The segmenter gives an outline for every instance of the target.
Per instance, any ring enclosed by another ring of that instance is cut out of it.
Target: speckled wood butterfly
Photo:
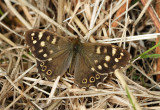
[[[81,43],[80,40],[61,36],[46,30],[34,29],[26,32],[25,35],[26,42],[29,46],[32,52],[36,58],[37,60],[37,64],[38,72],[45,76],[48,80],[52,80],[56,78],[58,76],[62,76],[67,70],[70,66],[70,64],[74,71],[74,73],[75,83],[79,85],[79,87],[83,87],[96,86],[106,78],[109,73],[114,72],[115,69],[123,67],[127,64],[130,58],[130,54],[125,50],[117,46],[111,45],[112,44],[91,43],[85,42],[87,43]]]

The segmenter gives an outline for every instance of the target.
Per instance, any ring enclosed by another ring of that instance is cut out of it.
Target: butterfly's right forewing
[[[34,56],[36,57],[37,61],[38,72],[42,74],[42,75],[46,74],[44,75],[50,80],[54,79],[58,76],[62,76],[65,72],[69,66],[71,62],[72,58],[72,53],[73,55],[72,49],[72,45],[71,41],[67,38],[59,36],[54,33],[44,30],[36,29],[32,29],[34,30],[30,30],[25,33],[25,38],[26,42]]]

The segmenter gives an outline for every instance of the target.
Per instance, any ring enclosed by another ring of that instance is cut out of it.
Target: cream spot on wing
[[[107,63],[104,63],[104,67],[108,68],[108,67]]]
[[[46,40],[49,41],[50,41],[50,36],[47,36]]]
[[[56,43],[56,38],[54,37],[51,43],[54,44]]]
[[[110,61],[110,56],[106,56],[105,59],[106,61]]]
[[[43,35],[43,32],[39,32],[38,39],[39,37],[39,41],[42,37]]]
[[[124,56],[124,53],[121,52],[120,55],[123,56]]]
[[[32,36],[31,38],[33,40],[34,40]]]
[[[107,53],[107,49],[105,47],[104,49],[104,53]]]
[[[41,49],[37,52],[41,53],[45,50]]]
[[[49,58],[48,61],[51,61],[52,59],[53,58]]]
[[[116,48],[112,48],[112,55],[113,57],[116,53],[117,49]]]
[[[45,46],[45,42],[43,41],[41,41],[40,46],[43,47]]]
[[[121,56],[117,59],[122,59],[122,56]]]
[[[94,60],[94,63],[97,64],[98,62],[98,60]]]
[[[36,33],[31,33],[32,38],[35,34]]]
[[[102,53],[100,51],[101,46],[98,46],[96,50],[96,53],[98,54]]]
[[[53,50],[50,50],[49,53],[52,54],[53,52]]]
[[[102,70],[102,66],[100,65],[97,66],[99,70]]]
[[[43,53],[43,57],[47,57],[47,56],[46,52],[44,55]]]
[[[35,40],[34,39],[33,44],[36,44],[37,42],[37,40]]]
[[[118,58],[115,58],[115,62],[119,62]]]
[[[95,68],[93,67],[90,69],[93,71],[95,71]]]

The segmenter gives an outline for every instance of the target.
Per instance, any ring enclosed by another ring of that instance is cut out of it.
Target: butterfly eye
[[[96,74],[96,79],[99,79],[100,77],[100,75],[98,74]]]
[[[93,82],[91,83],[95,82],[95,79],[92,75],[90,78],[90,82]]]
[[[42,71],[44,71],[48,68],[45,66],[44,66],[42,67]]]
[[[83,84],[86,84],[87,83],[87,79],[85,77],[82,81]]]
[[[49,70],[45,73],[48,75],[52,75],[52,71],[50,70]]]
[[[40,65],[41,67],[44,66],[44,62],[41,62]]]

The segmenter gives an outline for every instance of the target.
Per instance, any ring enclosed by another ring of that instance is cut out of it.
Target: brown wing
[[[118,68],[124,67],[128,62],[130,58],[130,54],[125,50],[119,47],[112,45],[108,44],[90,43],[85,43],[83,44],[82,45],[81,50],[78,55],[77,53],[76,59],[75,72],[75,83],[76,83],[81,87],[97,86],[98,83],[103,81],[103,79],[107,77],[109,73],[113,72]]]
[[[70,64],[72,59],[72,45],[71,41],[67,38],[59,36],[54,33],[44,30],[36,29],[32,29],[34,30],[30,30],[25,33],[25,39],[28,46],[29,44],[30,49],[36,58],[37,60],[37,64],[38,70],[41,74],[45,74],[46,77],[50,80],[54,79],[55,78],[59,75],[63,75],[65,71],[66,71]]]
[[[103,82],[103,80],[106,76],[107,78],[107,75],[103,75],[103,74],[96,72],[98,71],[92,70],[92,66],[85,57],[80,55],[81,54],[77,54],[76,58],[76,62],[74,63],[76,63],[74,73],[75,81],[76,85],[77,83],[79,87],[85,87],[87,88],[91,86],[98,86],[96,85],[100,82]]]
[[[38,72],[43,76],[45,72],[45,76],[48,80],[52,80],[54,79],[58,76],[61,76],[66,72],[70,65],[72,58],[72,54],[66,51],[66,52],[63,53],[54,58],[53,57],[51,61],[47,60],[48,61],[38,61],[37,59],[37,64]]]

